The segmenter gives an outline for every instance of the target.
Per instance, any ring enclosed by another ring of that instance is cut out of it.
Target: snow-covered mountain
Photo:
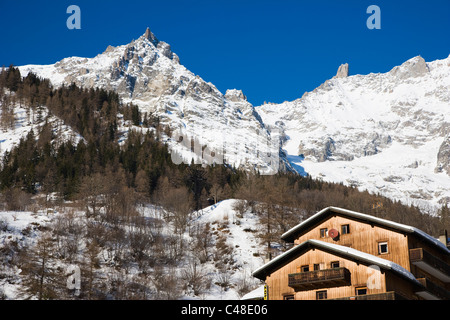
[[[223,159],[230,164],[271,174],[278,170],[293,169],[327,181],[339,182],[410,203],[428,206],[450,201],[450,58],[426,63],[419,55],[386,73],[349,76],[349,64],[340,66],[337,75],[295,101],[278,104],[267,104],[256,107],[252,106],[240,90],[228,90],[224,95],[212,84],[205,81],[185,68],[167,43],[159,41],[148,28],[144,35],[126,45],[107,48],[105,52],[93,58],[70,57],[51,65],[30,65],[19,67],[22,75],[30,71],[49,79],[56,86],[73,83],[85,87],[97,87],[116,91],[124,101],[136,103],[142,111],[158,115],[162,122],[173,129],[172,138],[167,140],[173,153],[190,162],[190,138],[196,138],[197,162],[219,162]]]
[[[162,124],[168,125],[174,130],[168,142],[175,155],[173,159],[179,162],[191,163],[190,157],[197,163],[225,162],[231,165],[248,169],[258,170],[262,173],[271,174],[277,172],[279,165],[279,142],[266,128],[252,106],[240,90],[228,90],[224,95],[212,84],[195,75],[180,64],[178,56],[172,52],[169,44],[158,40],[148,28],[144,35],[126,45],[115,47],[109,46],[106,51],[93,58],[70,57],[51,65],[27,65],[19,68],[22,76],[31,71],[41,77],[50,79],[54,86],[74,83],[82,87],[95,87],[116,91],[125,103],[130,102],[139,105],[141,112],[151,113],[160,117]],[[195,155],[190,152],[191,144],[190,139],[195,139]],[[205,146],[209,147],[202,155],[202,150]]]
[[[438,205],[450,200],[450,57],[428,63],[418,55],[386,73],[348,76],[348,64],[341,65],[336,76],[326,81],[312,92],[305,93],[300,99],[280,104],[266,104],[256,108],[266,126],[276,127],[283,130],[287,138],[284,147],[290,160],[294,163],[299,171],[303,171],[323,180],[339,182],[375,193],[379,193],[404,202],[419,205]]]

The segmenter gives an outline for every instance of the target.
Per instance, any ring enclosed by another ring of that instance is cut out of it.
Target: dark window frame
[[[347,234],[351,233],[350,232],[350,225],[348,224],[344,224],[346,225],[342,225],[341,228],[341,233],[342,235]]]
[[[303,265],[300,267],[300,271],[303,272],[309,272],[310,270],[309,265]]]
[[[338,261],[334,261],[330,262],[330,268],[334,269],[336,268],[340,268],[340,262]]]
[[[368,293],[368,289],[365,285],[364,287],[356,287],[355,289],[355,293],[357,296],[362,295],[367,295]],[[363,293],[360,291],[364,291],[364,293]]]
[[[389,246],[388,241],[379,241],[378,244],[378,254],[389,254]]]
[[[323,300],[327,299],[327,290],[319,290],[321,291],[316,291],[316,300]]]

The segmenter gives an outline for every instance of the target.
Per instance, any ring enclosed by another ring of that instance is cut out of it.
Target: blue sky
[[[109,1],[60,0],[56,1],[8,1],[0,0],[0,65],[50,64],[69,56],[92,57],[104,51],[108,45],[123,45],[139,37],[148,26],[158,38],[169,43],[187,68],[207,81],[212,82],[223,94],[228,89],[241,88],[252,104],[259,105],[265,101],[278,103],[293,100],[312,90],[335,74],[340,64],[348,62],[351,74],[367,74],[373,72],[387,72],[393,67],[419,54],[427,61],[446,58],[450,53],[450,0],[411,1],[401,0],[382,1],[378,0],[314,1],[288,0],[207,0],[137,1],[133,0]],[[67,7],[74,4],[81,8],[81,30],[70,30],[66,27]],[[368,30],[366,22],[370,15],[365,12],[372,3],[381,9],[381,29]]]

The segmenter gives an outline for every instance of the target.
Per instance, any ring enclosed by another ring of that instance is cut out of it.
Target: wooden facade
[[[254,276],[265,281],[269,299],[279,300],[284,299],[302,300],[335,299],[450,299],[450,252],[446,246],[417,229],[359,213],[337,208],[331,207],[323,210],[287,232],[282,237],[285,241],[294,243],[294,247],[271,261],[254,272]]]

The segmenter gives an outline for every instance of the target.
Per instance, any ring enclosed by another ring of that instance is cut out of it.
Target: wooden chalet
[[[334,207],[327,207],[282,235],[282,239],[293,244],[292,248],[267,263],[253,272],[254,276],[264,281],[266,286],[266,297],[271,300],[305,300],[328,299],[373,300],[395,300],[399,299],[418,300],[424,299],[429,300],[450,300],[450,252],[447,245],[416,228],[357,212]]]

